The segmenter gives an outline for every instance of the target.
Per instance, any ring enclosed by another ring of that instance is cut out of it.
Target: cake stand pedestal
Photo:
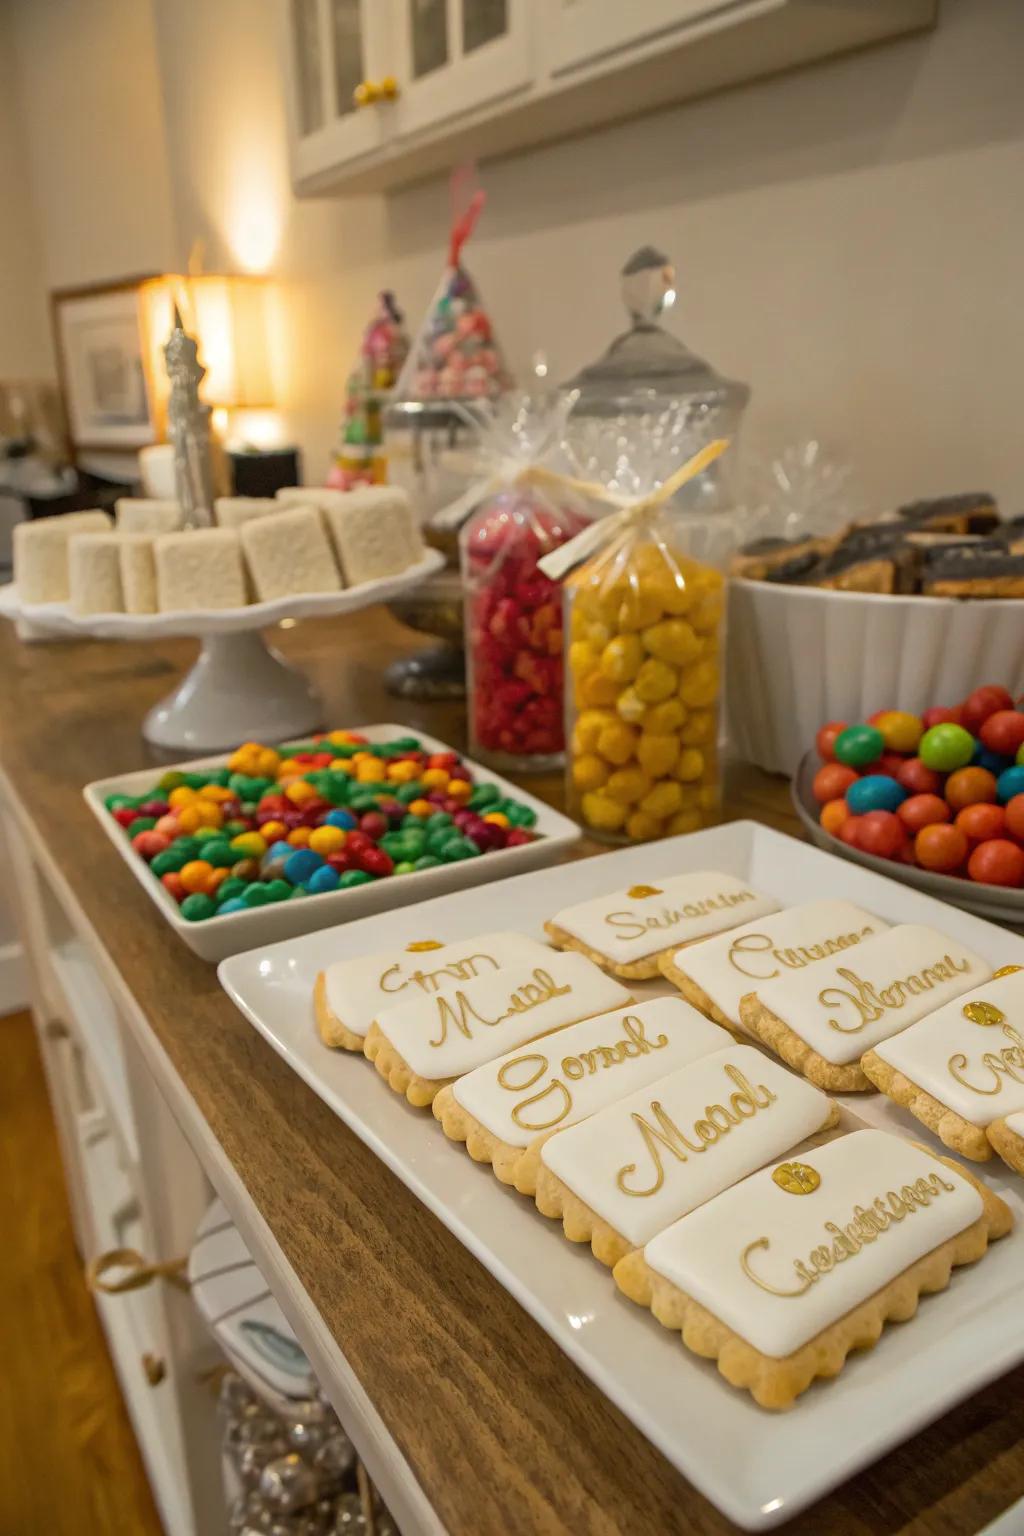
[[[203,635],[198,660],[173,691],[147,714],[142,725],[143,736],[156,747],[204,753],[230,748],[243,740],[276,741],[305,735],[324,723],[322,700],[307,678],[284,660],[259,631]]]

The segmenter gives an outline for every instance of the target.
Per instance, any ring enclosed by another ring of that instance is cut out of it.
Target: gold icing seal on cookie
[[[1007,964],[996,970],[993,974],[993,979],[1003,977],[1020,971],[1024,968],[1016,964]]]
[[[793,1161],[781,1164],[772,1172],[772,1180],[785,1192],[797,1195],[806,1195],[816,1190],[821,1182],[821,1177],[815,1169],[806,1163]]]
[[[962,1014],[969,1021],[982,1026],[995,1026],[1005,1022],[1005,1015],[1002,1010],[990,1003],[983,1001],[971,1001],[962,1006]]]
[[[640,884],[629,888],[627,895],[630,899],[637,900],[660,895],[664,893],[661,889],[648,885]]]
[[[444,947],[439,941],[429,940],[410,943],[406,947],[406,952],[411,953],[416,953],[432,951]]]

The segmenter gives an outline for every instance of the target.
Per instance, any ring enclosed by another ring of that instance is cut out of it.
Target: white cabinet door
[[[396,134],[407,137],[527,87],[533,78],[531,19],[536,18],[538,0],[386,0],[390,26],[389,48],[393,55],[387,72],[397,77],[398,95],[393,109]]]
[[[544,0],[546,14],[544,24],[544,51],[546,64],[552,74],[562,74],[619,51],[674,31],[710,14],[743,10],[744,0],[653,0]]]
[[[385,72],[382,0],[287,0],[286,50],[290,65],[290,101],[295,169],[299,176],[314,175],[358,158],[382,146],[387,132],[387,120],[375,106],[357,107],[353,93],[360,84]]]

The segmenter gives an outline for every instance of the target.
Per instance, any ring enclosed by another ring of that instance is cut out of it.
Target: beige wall
[[[150,0],[5,0],[20,85],[22,117],[42,247],[45,286],[70,286],[166,269],[174,248],[167,161]]]
[[[651,240],[674,254],[681,272],[681,300],[671,324],[720,368],[753,383],[747,449],[768,449],[812,432],[857,461],[874,500],[989,485],[1016,511],[1024,504],[1019,422],[1024,336],[1021,272],[1024,265],[1024,6],[1017,0],[945,0],[940,28],[934,33],[752,86],[486,168],[488,207],[468,255],[514,365],[523,373],[535,348],[545,347],[558,377],[592,357],[620,323],[616,269],[636,245]],[[346,369],[376,288],[392,284],[413,320],[420,316],[440,272],[447,214],[446,186],[440,181],[393,195],[295,203],[286,188],[275,0],[177,0],[156,5],[176,217],[182,234],[204,233],[214,261],[235,256],[247,196],[257,226],[272,216],[281,229],[274,265],[288,283],[288,421],[308,452],[308,473],[322,475],[335,431]]]
[[[0,382],[46,378],[53,372],[45,287],[41,271],[41,245],[29,179],[26,144],[20,109],[19,90],[8,11],[0,3]]]
[[[764,451],[812,432],[857,462],[875,502],[987,484],[1015,511],[1024,506],[1018,419],[1024,336],[1021,271],[1024,260],[1024,5],[1018,0],[944,0],[940,29],[930,34],[739,90],[485,168],[489,204],[467,256],[519,373],[539,346],[562,377],[593,356],[621,323],[616,270],[636,245],[651,240],[675,254],[682,297],[671,325],[724,370],[753,384],[746,449]],[[207,265],[271,265],[285,282],[282,393],[288,431],[306,448],[309,476],[323,475],[336,431],[346,371],[377,288],[391,285],[416,322],[440,273],[447,218],[447,188],[439,181],[393,195],[296,202],[288,189],[276,0],[55,0],[12,0],[22,59],[27,41],[34,61],[23,82],[50,282],[69,282],[184,261],[194,237],[205,239]]]

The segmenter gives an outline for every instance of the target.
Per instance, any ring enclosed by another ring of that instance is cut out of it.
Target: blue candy
[[[874,774],[860,778],[849,786],[845,795],[847,806],[852,814],[858,815],[877,810],[894,812],[907,797],[908,791],[894,779],[886,775]]]
[[[329,892],[336,889],[340,882],[340,873],[329,865],[324,864],[311,875],[305,882],[305,887],[309,894],[319,894]]]
[[[283,877],[294,885],[307,884],[314,873],[320,869],[324,861],[314,850],[307,848],[300,848],[292,851],[283,868]]]
[[[972,757],[972,764],[981,767],[994,774],[997,778],[1001,773],[1012,765],[1013,759],[1004,755],[996,753],[985,747],[983,743],[979,742]]]
[[[296,851],[294,847],[286,841],[282,839],[276,841],[269,846],[264,856],[265,860],[287,859]]]
[[[216,915],[221,915],[228,914],[233,912],[249,910],[245,902],[239,897],[233,897],[221,903],[218,908]]]
[[[1024,763],[1008,768],[1000,774],[997,780],[997,795],[1000,802],[1004,804],[1015,796],[1024,792]]]
[[[357,817],[349,810],[342,808],[331,809],[324,818],[323,824],[330,825],[346,830],[353,830],[358,824]]]

